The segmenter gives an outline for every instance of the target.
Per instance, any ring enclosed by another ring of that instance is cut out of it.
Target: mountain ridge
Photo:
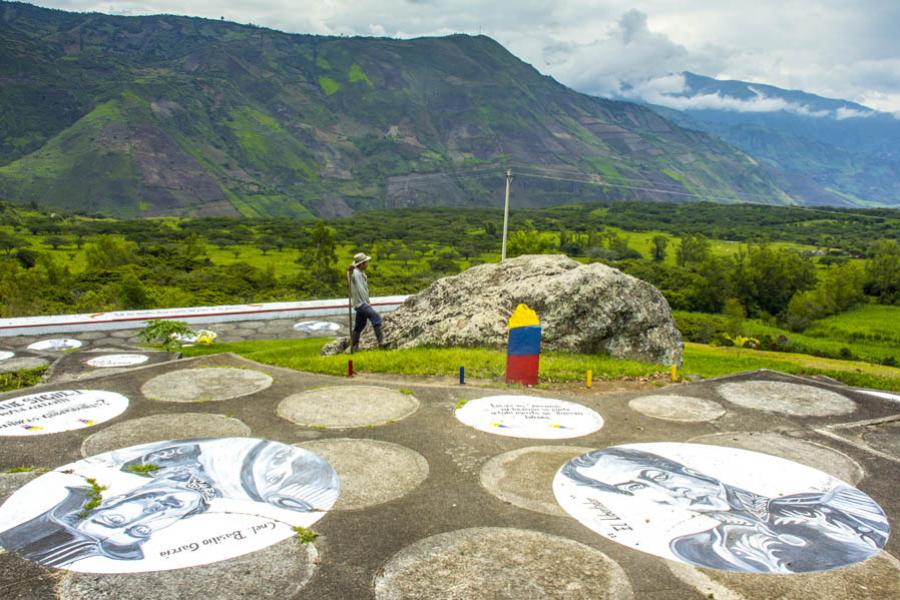
[[[654,96],[645,103],[662,116],[682,126],[715,135],[777,171],[773,173],[787,191],[801,195],[796,188],[805,184],[826,190],[839,205],[838,197],[852,204],[892,206],[900,205],[900,120],[890,113],[880,112],[855,102],[825,97],[798,90],[785,90],[771,85],[735,80],[720,80],[684,71],[684,89]],[[755,110],[753,103],[769,103],[765,110]],[[731,99],[745,104],[732,104]]]
[[[703,133],[676,126],[639,104],[584,96],[541,74],[486,36],[453,36],[407,40],[384,38],[340,38],[287,33],[221,21],[167,15],[132,17],[71,13],[0,1],[0,75],[7,89],[0,101],[0,195],[11,200],[120,216],[191,215],[341,216],[359,209],[427,205],[482,206],[502,203],[503,170],[511,164],[523,166],[516,193],[519,205],[538,206],[589,199],[716,199],[735,202],[750,199],[767,203],[819,203],[826,194],[814,185],[802,193],[787,193],[776,175],[743,152]]]

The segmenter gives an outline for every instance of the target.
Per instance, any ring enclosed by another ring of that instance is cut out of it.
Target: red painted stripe
[[[507,355],[506,378],[506,383],[519,383],[529,385],[536,385],[538,382],[540,355]]]

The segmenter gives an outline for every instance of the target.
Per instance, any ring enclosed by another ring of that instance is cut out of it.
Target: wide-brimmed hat
[[[371,257],[366,255],[365,253],[356,253],[353,258],[353,267],[358,266],[362,264],[371,260]]]

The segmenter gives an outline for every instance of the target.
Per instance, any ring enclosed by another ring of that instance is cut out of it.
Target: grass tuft
[[[96,479],[92,478],[85,478],[85,480],[91,487],[89,494],[88,501],[83,506],[81,511],[76,515],[81,519],[86,518],[91,511],[102,503],[102,492],[108,489],[107,486],[102,486],[97,483]]]
[[[32,465],[27,466],[19,466],[10,468],[3,472],[10,474],[19,473],[27,473],[36,471],[38,468]]]
[[[148,463],[149,464],[137,465],[131,465],[128,467],[128,471],[138,474],[147,474],[158,470],[161,468],[159,465]]]
[[[299,543],[306,544],[314,542],[317,538],[319,534],[312,530],[301,526],[295,526],[291,528],[295,531],[294,537]]]
[[[11,391],[33,386],[40,383],[48,367],[45,366],[33,369],[26,369],[4,373],[0,373],[0,392]]]

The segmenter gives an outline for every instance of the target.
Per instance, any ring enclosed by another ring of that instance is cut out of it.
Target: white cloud
[[[835,117],[837,120],[841,120],[853,118],[865,118],[873,116],[876,113],[861,111],[847,107],[839,107],[835,112]]]
[[[785,112],[810,117],[842,119],[871,117],[875,113],[856,109],[846,106],[833,110],[815,109],[804,103],[791,102],[782,98],[767,95],[761,90],[752,86],[747,87],[755,95],[749,98],[740,98],[719,93],[710,93],[691,95],[684,76],[680,74],[670,74],[633,84],[620,90],[619,95],[626,98],[650,103],[678,110],[719,110],[754,113]]]
[[[622,81],[648,80],[675,72],[690,71],[714,77],[754,81],[859,102],[887,112],[900,111],[900,3],[896,0],[715,0],[511,0],[487,3],[482,0],[234,0],[195,0],[190,3],[172,0],[35,0],[39,5],[72,10],[128,14],[174,13],[225,19],[299,33],[407,37],[461,32],[491,35],[522,59],[570,86],[589,93],[613,93]]]

